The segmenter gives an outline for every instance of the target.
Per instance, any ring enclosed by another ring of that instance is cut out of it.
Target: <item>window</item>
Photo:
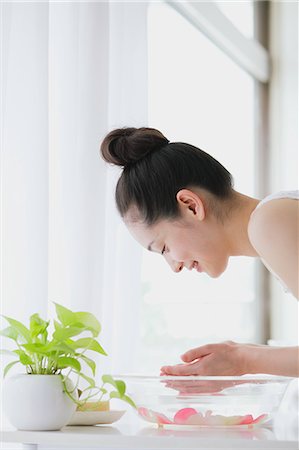
[[[169,139],[183,141],[196,145],[209,153],[221,162],[234,176],[236,190],[250,196],[255,196],[254,175],[254,79],[236,64],[191,24],[170,6],[164,3],[152,3],[149,8],[148,18],[149,84],[149,125],[161,130]],[[178,362],[179,355],[184,351],[200,344],[230,339],[255,342],[257,334],[256,326],[255,267],[253,258],[231,258],[227,271],[218,279],[210,279],[205,275],[187,271],[177,274],[173,273],[160,255],[154,255],[144,250],[142,261],[142,279],[143,293],[141,315],[142,350],[139,356],[139,366],[145,371],[156,371],[161,364]]]
[[[236,28],[247,37],[252,39],[254,36],[254,15],[253,4],[252,0],[234,1],[226,1],[217,0],[215,2],[223,14],[233,23]]]

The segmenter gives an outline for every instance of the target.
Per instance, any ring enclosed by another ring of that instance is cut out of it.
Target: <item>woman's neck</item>
[[[229,220],[226,220],[223,226],[227,237],[228,249],[230,256],[250,256],[254,257],[258,255],[251,243],[248,236],[248,226],[250,219],[252,213],[260,201],[260,200],[244,195],[238,192],[235,192],[235,205],[232,211]]]

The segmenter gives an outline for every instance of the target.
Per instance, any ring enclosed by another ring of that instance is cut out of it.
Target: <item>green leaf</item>
[[[102,388],[100,388],[100,390],[103,394],[103,395],[107,394],[108,391],[106,389]]]
[[[28,344],[22,344],[22,347],[27,351],[31,353],[40,354],[44,354],[45,356],[48,352],[48,346],[45,345],[41,343],[32,343]]]
[[[114,385],[114,380],[112,376],[110,375],[104,374],[106,375],[102,375],[102,379],[103,383],[108,383]]]
[[[33,362],[30,357],[24,352],[20,351],[19,354],[19,356],[21,364],[25,365],[25,366],[34,364],[34,360]]]
[[[73,341],[72,345],[74,349],[82,348],[85,349],[91,350],[96,352],[107,356],[107,354],[101,346],[98,341],[92,338],[82,338],[75,341]]]
[[[80,357],[91,369],[93,374],[93,376],[95,376],[96,368],[96,364],[93,360],[89,358],[85,355],[80,354],[76,354],[76,356]]]
[[[54,319],[54,325],[55,331],[62,329],[63,329],[63,327],[59,322]]]
[[[51,341],[51,342],[45,345],[41,343],[23,344],[22,345],[23,348],[27,351],[31,353],[41,354],[44,355],[48,356],[52,356],[53,353],[59,352],[59,354],[64,354],[68,355],[71,354],[75,354],[75,350],[69,346],[62,342]]]
[[[15,341],[16,343],[19,334],[16,329],[11,326],[8,327],[0,331],[0,335],[1,335],[5,337],[9,338]]]
[[[30,331],[32,331],[34,330],[36,326],[40,326],[44,322],[40,317],[38,313],[34,313],[34,314],[30,316]]]
[[[87,312],[77,312],[76,314],[75,312],[76,320],[76,321],[83,324],[85,329],[91,331],[94,337],[98,336],[101,330],[101,326],[99,322],[95,316],[91,313]]]
[[[63,341],[69,338],[77,335],[83,332],[84,331],[83,326],[79,327],[78,326],[74,327],[70,326],[70,327],[58,329],[53,334],[53,338],[54,338],[58,341]]]
[[[34,338],[40,335],[41,335],[44,341],[46,341],[47,335],[47,329],[49,325],[49,321],[47,322],[40,318],[39,314],[35,313],[37,314],[33,314],[30,318],[30,327],[31,337]]]
[[[30,332],[26,326],[25,326],[20,322],[12,318],[5,316],[3,316],[8,322],[15,331],[21,336],[22,336],[25,341],[29,343],[30,342],[32,342],[31,336]]]
[[[113,398],[121,399],[123,401],[131,405],[132,407],[137,408],[135,403],[134,402],[129,396],[125,395],[120,395],[119,392],[115,391],[111,391],[109,395],[110,395],[110,399]]]
[[[102,378],[103,383],[107,383],[115,387],[120,395],[122,396],[124,395],[126,390],[126,386],[124,382],[121,380],[116,380],[110,375],[103,375]]]
[[[120,394],[120,395],[124,395],[126,390],[126,386],[124,382],[120,380],[115,380],[115,381],[117,388],[117,389]]]
[[[53,351],[62,353],[67,354],[75,354],[75,351],[71,346],[64,342],[60,342],[52,341],[46,346],[46,350],[49,351],[53,352]]]
[[[54,302],[57,316],[60,321],[65,327],[71,325],[75,322],[76,322],[75,313],[63,306],[59,304]]]
[[[81,325],[85,331],[91,331],[94,337],[98,336],[101,330],[101,325],[97,319],[92,313],[88,312],[73,312],[60,304],[54,303],[56,308],[57,317],[64,326],[64,327],[73,326],[77,326]]]
[[[9,364],[8,363],[4,369],[3,373],[3,377],[5,377],[10,369],[16,364],[20,362],[19,360],[11,362]]]
[[[80,372],[81,368],[81,364],[80,363],[77,359],[70,357],[60,357],[56,359],[57,367],[62,369],[65,368],[69,367],[74,369],[79,372]]]

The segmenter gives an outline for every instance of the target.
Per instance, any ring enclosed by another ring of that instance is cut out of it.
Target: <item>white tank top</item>
[[[299,198],[299,190],[294,190],[290,191],[280,191],[274,194],[269,195],[259,202],[255,209],[255,210],[259,208],[262,205],[270,201],[275,199],[279,199],[288,198],[298,200]],[[267,268],[278,280],[283,287],[284,291],[288,293],[290,292],[288,288],[285,284],[271,268],[263,259],[261,259],[263,263]]]
[[[293,190],[291,191],[280,191],[274,194],[269,195],[259,202],[256,208],[256,209],[260,207],[263,204],[275,199],[285,198],[296,199],[298,200],[299,198],[299,190]]]

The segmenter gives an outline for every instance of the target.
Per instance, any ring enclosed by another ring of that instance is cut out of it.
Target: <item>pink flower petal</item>
[[[138,413],[146,420],[153,423],[162,424],[169,424],[173,423],[163,414],[157,412],[143,407],[139,407],[138,409]]]
[[[172,422],[166,415],[144,407],[139,407],[138,412],[141,417],[150,422],[160,425],[168,424],[185,425],[194,425],[217,426],[251,425],[265,422],[268,418],[268,414],[263,414],[254,419],[252,415],[236,416],[213,415],[211,410],[207,410],[204,415],[193,408],[185,408],[178,410]]]
[[[166,415],[161,414],[157,414],[158,424],[172,424],[174,423],[165,416]]]
[[[260,423],[265,422],[268,418],[268,414],[263,414],[259,416],[255,419],[254,419],[252,423]]]
[[[148,418],[149,416],[148,409],[143,407],[139,407],[137,410],[140,416],[142,416],[144,418]]]
[[[253,416],[251,415],[247,415],[243,416],[243,417],[239,424],[242,425],[244,425],[253,423]]]
[[[243,420],[245,416],[225,416],[224,423],[224,425],[229,426],[241,425],[241,423]]]
[[[204,416],[199,413],[191,416],[185,423],[187,425],[195,425],[216,426],[231,426],[240,425],[243,421],[246,416],[230,416],[216,415],[212,415],[210,411]],[[248,420],[249,422],[249,415]],[[252,416],[251,419],[252,422]]]
[[[178,410],[174,417],[174,423],[181,424],[183,424],[188,420],[190,416],[197,414],[197,412],[195,409],[191,408],[184,408],[182,409]]]

